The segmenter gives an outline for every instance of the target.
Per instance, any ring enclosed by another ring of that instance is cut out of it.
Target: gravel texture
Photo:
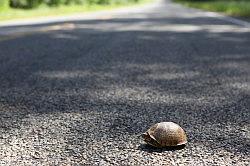
[[[249,165],[250,159],[250,29],[214,18],[206,17],[202,12],[182,7],[166,1],[150,9],[138,12],[123,14],[118,13],[98,19],[46,25],[11,27],[0,28],[0,31],[25,28],[38,29],[40,31],[14,35],[0,36],[0,165],[6,166],[39,165],[87,165],[91,166],[128,165],[158,166],[163,165],[193,165],[198,166]],[[172,121],[181,125],[187,133],[189,141],[185,148],[173,149],[156,149],[145,145],[140,135],[153,124],[162,121]]]

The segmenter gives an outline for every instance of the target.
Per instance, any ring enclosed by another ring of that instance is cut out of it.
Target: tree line
[[[105,5],[117,3],[132,2],[136,2],[140,0],[0,0],[0,10],[2,10],[6,8],[27,8],[27,9],[31,8],[35,8],[41,5],[53,6],[66,5],[74,4],[81,5],[101,4]]]

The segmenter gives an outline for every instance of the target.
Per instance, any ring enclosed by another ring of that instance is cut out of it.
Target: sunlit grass
[[[30,18],[36,18],[50,16],[59,16],[71,14],[77,14],[103,10],[110,10],[116,8],[120,8],[129,6],[140,5],[154,1],[152,0],[142,0],[137,3],[132,3],[120,4],[100,5],[74,5],[66,6],[52,7],[42,6],[36,9],[8,9],[1,12],[0,13],[0,21],[7,20]]]
[[[225,14],[233,16],[246,17],[250,17],[250,0],[214,0],[206,1],[208,0],[199,1],[181,0],[176,0],[174,1],[179,2],[190,7],[198,8],[207,10],[212,11],[225,13]]]

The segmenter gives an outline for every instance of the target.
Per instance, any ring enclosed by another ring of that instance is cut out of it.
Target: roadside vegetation
[[[181,3],[190,7],[198,8],[206,10],[224,13],[231,16],[243,17],[250,18],[250,0],[175,0],[173,1]]]
[[[151,1],[152,0],[0,0],[0,20],[6,20],[24,18],[42,17],[46,16],[63,15],[77,13],[93,11],[100,10],[106,10],[116,8],[118,7],[131,6],[131,5],[143,3]]]

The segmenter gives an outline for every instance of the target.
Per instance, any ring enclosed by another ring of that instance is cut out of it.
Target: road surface
[[[73,21],[69,20],[44,24],[10,26],[0,27],[0,165],[8,166],[19,165],[87,165],[91,166],[98,165],[132,165],[156,166],[165,165],[193,165],[197,166],[208,165],[249,165],[250,157],[250,28],[246,25],[226,17],[212,16],[208,13],[193,9],[189,9],[167,1],[163,1],[149,7],[139,7],[127,11],[106,12],[87,19],[82,18]],[[153,124],[162,121],[172,121],[182,125],[188,136],[188,143],[184,149],[155,149],[145,145],[140,135]]]

